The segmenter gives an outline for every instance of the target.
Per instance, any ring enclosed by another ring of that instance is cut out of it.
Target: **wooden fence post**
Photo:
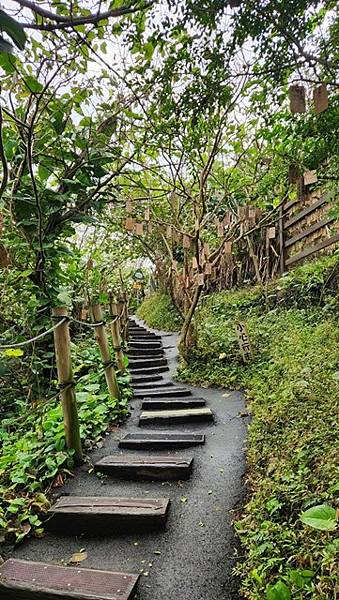
[[[127,343],[129,339],[129,331],[128,316],[129,318],[128,311],[128,300],[126,292],[123,292],[123,300],[122,298],[123,306],[124,321],[125,327],[125,339]]]
[[[124,355],[122,349],[122,342],[120,332],[119,318],[119,314],[115,303],[111,302],[110,305],[110,315],[114,319],[111,323],[111,332],[116,359],[120,372],[125,372]]]
[[[119,400],[120,398],[120,393],[113,364],[112,364],[109,347],[107,336],[104,323],[95,327],[95,336],[98,343],[102,360],[105,370],[105,376],[109,393],[113,397]],[[98,323],[103,322],[103,316],[102,309],[100,304],[92,304],[92,312],[94,321]]]
[[[69,326],[68,319],[54,330],[54,340],[58,378],[60,389],[60,396],[62,404],[63,415],[66,443],[67,448],[75,451],[74,457],[77,464],[81,463],[83,459],[79,423],[72,371]],[[64,308],[52,308],[52,314],[53,322],[57,322],[68,316],[68,311]]]
[[[116,304],[115,302],[116,309],[118,312],[119,319],[120,333],[122,338],[126,343],[126,331],[124,315],[124,305],[123,303],[120,299]]]

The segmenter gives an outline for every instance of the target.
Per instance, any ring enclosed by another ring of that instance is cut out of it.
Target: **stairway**
[[[206,399],[194,397],[189,389],[165,379],[163,374],[168,372],[169,368],[160,336],[153,334],[130,319],[129,324],[130,338],[128,352],[134,403],[133,408],[140,409],[138,420],[139,427],[208,422],[213,421],[213,413],[206,405]],[[0,599],[14,598],[28,600],[32,598],[50,600],[62,597],[80,600],[127,600],[135,596],[139,575],[93,569],[73,568],[36,562],[9,559],[0,568]],[[136,532],[164,528],[168,516],[170,501],[167,497],[135,497],[79,496],[61,496],[49,511],[46,527],[52,531],[78,535],[87,534],[99,536],[111,533],[115,535],[129,530]],[[172,480],[180,481],[190,478],[194,464],[193,456],[179,456],[176,450],[204,444],[205,434],[174,430],[166,431],[160,430],[143,433],[137,431],[126,435],[117,443],[123,454],[108,455],[97,461],[94,466],[96,472],[120,479],[168,482]],[[142,455],[142,450],[175,451],[174,455]],[[133,454],[124,455],[124,450],[134,450]]]

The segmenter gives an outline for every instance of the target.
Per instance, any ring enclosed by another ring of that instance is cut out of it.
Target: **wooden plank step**
[[[149,347],[143,348],[130,348],[126,351],[128,355],[133,354],[137,354],[137,357],[145,356],[149,355],[153,356],[158,354],[159,355],[163,355],[164,353],[164,349],[161,345],[160,347],[154,348],[147,348]]]
[[[126,449],[142,450],[186,448],[197,445],[201,445],[205,443],[205,434],[174,432],[154,432],[146,433],[136,432],[126,434],[119,442],[119,447]]]
[[[163,373],[169,371],[169,367],[167,366],[163,366],[161,367],[153,367],[141,368],[129,367],[130,372],[134,375],[146,375]]]
[[[188,479],[192,470],[193,458],[171,457],[164,456],[162,457],[145,457],[133,458],[129,456],[107,456],[96,462],[94,466],[95,470],[112,476],[130,479],[159,480],[164,481],[173,480]]]
[[[170,423],[185,423],[205,421],[213,421],[213,414],[210,408],[192,408],[190,409],[186,409],[155,411],[142,411],[139,420],[139,426],[151,424]]]
[[[168,498],[100,497],[63,496],[49,509],[48,514],[51,518],[46,523],[47,527],[66,533],[70,531],[99,533],[114,530],[141,527],[165,526],[170,502]]]
[[[137,383],[133,383],[133,387],[136,391],[141,390],[145,389],[143,388],[150,389],[150,387],[149,382],[140,379],[141,380]],[[159,389],[166,388],[166,389],[174,387],[174,383],[173,383],[169,381],[161,381],[163,382],[159,382],[154,385],[154,388]]]
[[[153,349],[162,347],[162,345],[160,341],[143,341],[145,342],[137,341],[133,341],[128,344],[128,348],[139,349],[148,348]]]
[[[132,376],[131,382],[132,386],[134,384],[142,383],[140,382],[147,383],[158,382],[163,380],[163,376],[161,375],[140,375],[133,377]]]
[[[129,359],[129,366],[132,367],[139,368],[157,366],[163,366],[167,364],[167,359],[165,358],[142,358],[138,359]]]
[[[202,398],[195,398],[190,398],[145,398],[142,403],[142,410],[168,410],[182,408],[193,408],[202,407],[206,405],[206,401]]]
[[[0,566],[0,598],[4,600],[50,600],[68,598],[76,600],[128,600],[134,598],[139,578],[139,574],[124,573],[82,568],[53,565],[40,562],[32,562],[23,560],[9,559]]]
[[[149,388],[139,389],[132,394],[136,398],[168,398],[187,397],[192,395],[191,391],[185,388],[175,388],[177,387],[170,388],[162,388],[155,387]]]

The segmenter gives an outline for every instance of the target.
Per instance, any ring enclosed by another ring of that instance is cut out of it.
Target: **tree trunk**
[[[191,305],[187,314],[186,314],[184,322],[181,331],[179,341],[179,350],[182,357],[186,359],[190,344],[190,337],[192,321],[199,299],[204,286],[198,285],[195,291]]]

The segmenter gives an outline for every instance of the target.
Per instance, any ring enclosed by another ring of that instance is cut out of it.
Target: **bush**
[[[145,321],[149,327],[159,329],[165,331],[179,331],[182,324],[182,320],[177,310],[173,305],[171,298],[166,293],[156,293],[145,299],[137,311],[137,316]]]
[[[241,517],[235,524],[247,556],[235,571],[241,576],[243,596],[252,600],[290,598],[308,600],[335,598],[335,555],[338,548],[333,531],[316,529],[300,519],[302,513],[314,506],[323,505],[332,514],[339,488],[336,467],[336,447],[338,436],[337,416],[339,397],[339,330],[335,312],[336,298],[331,295],[331,278],[337,276],[334,257],[299,269],[270,286],[270,306],[266,295],[259,289],[217,294],[205,300],[197,316],[198,341],[188,364],[181,367],[180,378],[195,382],[245,388],[252,419],[248,432],[247,473],[249,497]],[[254,354],[252,363],[243,366],[235,332],[235,321],[246,320]]]

